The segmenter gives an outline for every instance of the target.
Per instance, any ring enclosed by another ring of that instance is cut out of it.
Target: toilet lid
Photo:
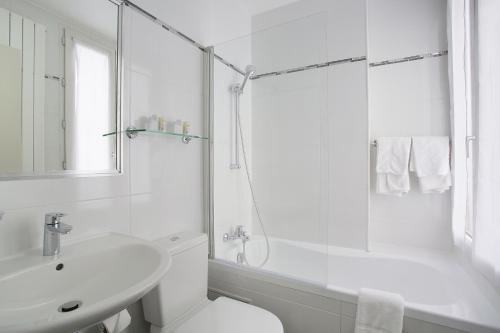
[[[273,314],[263,309],[238,301],[224,297],[220,297],[212,302],[190,319],[181,325],[174,333],[253,333],[259,332],[274,333],[283,333],[283,327],[279,319]]]

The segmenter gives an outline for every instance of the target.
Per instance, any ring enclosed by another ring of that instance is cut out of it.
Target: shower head
[[[256,67],[252,65],[248,65],[245,69],[245,76],[243,81],[239,88],[239,92],[242,93],[243,93],[244,88],[248,80],[256,71]]]

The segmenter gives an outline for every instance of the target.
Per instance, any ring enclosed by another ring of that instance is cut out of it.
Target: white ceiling
[[[102,34],[115,41],[117,35],[118,15],[118,7],[110,2],[101,0],[27,0],[48,11],[57,15],[69,22],[75,21],[82,26],[92,31],[100,32]]]
[[[299,1],[300,0],[239,0],[242,4],[248,10],[251,15],[255,15],[264,12],[283,6]]]

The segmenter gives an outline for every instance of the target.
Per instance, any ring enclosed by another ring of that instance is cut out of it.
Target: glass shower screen
[[[321,13],[280,25],[263,20],[251,35],[216,45],[214,49],[215,53],[240,69],[241,74],[219,60],[214,62],[213,186],[214,218],[213,223],[215,258],[265,270],[323,285],[327,283],[328,203],[328,162],[326,148],[328,107],[327,92],[328,87],[327,72],[322,66],[328,61],[326,13]]]

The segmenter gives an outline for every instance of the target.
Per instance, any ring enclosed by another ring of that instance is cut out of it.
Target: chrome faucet
[[[237,258],[236,259],[238,264],[242,264],[247,263],[245,249],[246,242],[250,240],[250,236],[248,234],[244,229],[244,225],[237,225],[236,228],[229,233],[225,233],[223,236],[223,241],[226,242],[236,240],[241,240],[243,244],[243,248],[242,252],[238,252],[237,254]]]
[[[223,236],[223,241],[225,242],[240,239],[244,242],[249,241],[250,237],[244,229],[244,225],[237,225],[235,229],[232,233],[225,233]]]
[[[68,234],[72,230],[72,226],[61,222],[62,217],[66,215],[62,213],[48,213],[45,215],[44,232],[43,256],[52,256],[56,255],[60,253],[60,234]]]

